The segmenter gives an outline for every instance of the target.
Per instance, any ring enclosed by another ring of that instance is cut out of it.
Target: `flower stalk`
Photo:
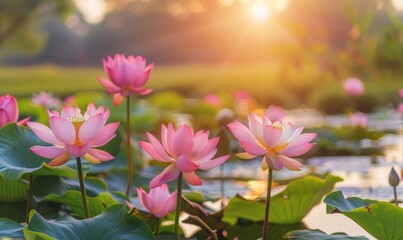
[[[25,221],[28,225],[29,221],[29,213],[31,209],[32,193],[32,188],[33,176],[34,175],[30,174],[29,179],[29,184],[27,193],[27,197],[26,214],[26,221]]]
[[[176,207],[175,222],[175,232],[176,240],[180,240],[179,231],[179,219],[181,207],[182,186],[182,171],[179,175],[179,176],[177,179],[177,192],[178,190],[177,197]]]
[[[127,117],[126,121],[127,123],[126,127],[127,145],[128,165],[128,172],[127,181],[126,192],[126,196],[129,196],[132,183],[132,179],[133,165],[131,150],[131,139],[130,132],[131,134],[130,121],[130,97],[129,95],[126,99],[126,109]]]
[[[394,194],[394,201],[396,206],[399,206],[397,194],[397,190],[395,185],[393,188]]]
[[[155,218],[157,219],[156,222],[157,220],[155,229],[154,234],[156,236],[158,234],[160,225],[160,219],[159,218]]]
[[[263,227],[262,234],[262,240],[266,240],[268,235],[268,224],[270,208],[271,193],[272,183],[272,168],[269,168],[268,174],[267,191],[266,199],[265,212]]]
[[[190,215],[189,218],[199,223],[203,230],[207,232],[208,233],[210,237],[209,239],[218,240],[217,234],[201,219],[197,216]]]
[[[80,157],[76,157],[78,173],[80,185],[80,189],[82,198],[83,206],[86,218],[90,218],[90,213],[89,211],[87,199],[85,186],[83,174],[82,168],[81,159]]]

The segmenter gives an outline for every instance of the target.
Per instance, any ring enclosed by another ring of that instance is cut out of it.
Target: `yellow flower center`
[[[288,143],[287,142],[281,145],[276,145],[272,148],[270,148],[264,145],[267,151],[268,152],[273,151],[277,153],[283,150],[287,147]],[[272,124],[273,127],[283,130],[283,125],[282,127],[281,123],[275,122],[276,123]]]
[[[82,116],[75,116],[68,119],[69,120],[71,121],[75,129],[75,141],[73,145],[77,146],[81,146],[84,145],[80,142],[79,135],[79,130],[82,125],[85,121],[85,118]]]
[[[285,143],[284,144],[277,146],[274,147],[273,150],[278,153],[279,152],[283,150],[287,147],[287,145],[289,144]]]

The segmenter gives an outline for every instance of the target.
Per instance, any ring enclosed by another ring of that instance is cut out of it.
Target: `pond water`
[[[315,157],[307,160],[307,164],[301,172],[296,172],[285,170],[279,172],[275,172],[273,176],[274,181],[282,181],[303,176],[312,173],[331,173],[344,179],[344,181],[336,183],[336,190],[341,190],[346,197],[355,196],[362,198],[367,198],[385,201],[389,201],[393,200],[393,190],[388,181],[389,172],[392,165],[401,177],[403,169],[403,128],[401,128],[397,134],[392,134],[386,135],[377,142],[378,146],[382,147],[384,151],[384,156],[380,157],[362,156],[347,156]],[[229,198],[237,194],[241,194],[245,197],[265,196],[267,173],[262,171],[260,167],[260,160],[253,160],[251,161],[234,161],[228,162],[221,168],[222,172],[218,168],[202,174],[203,176],[213,180],[204,180],[202,186],[192,188],[204,193],[221,195],[224,190],[224,195]],[[320,229],[328,233],[341,232],[345,232],[352,236],[365,236],[370,239],[375,239],[353,221],[341,214],[326,214],[326,208],[325,204],[321,203],[313,209],[303,220],[307,227],[311,229]],[[399,199],[403,200],[403,184],[401,183],[397,189]],[[276,194],[283,189],[280,187],[274,187],[272,194]],[[222,173],[225,180],[223,183],[219,179]]]

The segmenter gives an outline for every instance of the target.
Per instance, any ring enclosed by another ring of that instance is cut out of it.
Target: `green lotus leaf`
[[[59,196],[63,195],[66,191],[71,190],[75,190],[79,191],[80,187],[78,179],[73,179],[65,178],[57,176],[38,176],[33,179],[32,189],[33,195],[36,201],[43,201],[45,197],[51,194]],[[85,182],[86,192],[89,197],[94,197],[103,192],[107,192],[108,188],[105,182],[101,179],[94,177],[86,177]]]
[[[77,179],[72,179],[55,176],[36,176],[33,181],[32,190],[34,199],[39,202],[44,201],[51,201],[67,205],[71,208],[73,212],[79,215],[82,219],[85,215],[82,204],[80,188],[79,183]],[[91,216],[99,215],[107,207],[119,203],[123,203],[127,198],[123,193],[117,192],[108,192],[108,188],[106,184],[102,179],[95,177],[87,177],[85,180],[86,191],[88,198]]]
[[[7,180],[1,177],[0,178],[0,202],[10,202],[25,201],[27,198],[27,193],[29,186],[27,183],[20,180],[12,180],[14,181]]]
[[[44,201],[49,201],[56,202],[67,205],[71,208],[73,212],[79,216],[79,218],[85,218],[85,213],[83,208],[83,204],[80,191],[72,190],[67,190],[63,195],[59,196],[55,194],[50,194],[43,198]],[[102,213],[107,207],[118,204],[120,203],[108,192],[104,192],[94,197],[87,197],[90,216],[94,217]]]
[[[341,191],[335,191],[326,196],[323,202],[327,204],[327,213],[341,213],[354,221],[378,240],[399,239],[403,239],[403,208],[387,202],[380,202],[368,199],[363,199],[356,197],[350,197],[346,199],[343,195]]]
[[[22,228],[23,230],[23,226],[18,223],[6,218],[0,218],[0,239],[24,239],[23,233]]]
[[[291,181],[284,190],[271,198],[271,202],[269,220],[270,223],[285,224],[299,223],[303,218],[312,208],[314,206],[320,203],[321,199],[334,188],[336,182],[341,181],[341,178],[328,174],[325,179],[317,178],[319,177],[308,176]],[[236,224],[239,218],[241,218],[253,221],[263,221],[265,204],[261,201],[246,200],[239,196],[230,199],[230,200],[226,209],[225,209],[222,221],[232,225]]]
[[[17,126],[16,124],[8,124],[0,129],[0,176],[8,180],[16,180],[21,178],[24,174],[41,175],[55,175],[75,178],[76,174],[75,170],[69,167],[70,162],[67,166],[51,167],[46,164],[51,160],[49,159],[43,158],[33,153],[30,148],[35,145],[48,145],[40,140],[29,128]],[[88,164],[84,164],[84,168],[88,168]]]
[[[10,219],[19,223],[25,222],[26,218],[26,207],[27,205],[26,201],[19,201],[17,202],[0,202],[0,218],[6,218]]]
[[[100,215],[89,219],[81,220],[77,220],[72,218],[56,221],[48,221],[39,214],[34,211],[31,212],[31,217],[28,226],[24,227],[24,234],[27,240],[42,239],[50,240],[57,239],[66,239],[77,240],[81,239],[92,240],[109,240],[113,239],[126,240],[136,239],[137,240],[146,240],[155,239],[151,230],[144,222],[137,218],[128,214],[126,207],[120,204],[109,207]]]
[[[283,237],[287,239],[309,240],[367,240],[369,239],[363,236],[348,236],[347,234],[343,233],[339,233],[327,234],[319,230],[295,230],[297,231],[292,231],[288,233]]]

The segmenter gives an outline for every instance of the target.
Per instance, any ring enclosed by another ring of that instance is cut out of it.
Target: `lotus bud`
[[[389,183],[392,187],[395,187],[399,185],[400,180],[399,176],[393,167],[392,167],[390,171],[388,179]]]

